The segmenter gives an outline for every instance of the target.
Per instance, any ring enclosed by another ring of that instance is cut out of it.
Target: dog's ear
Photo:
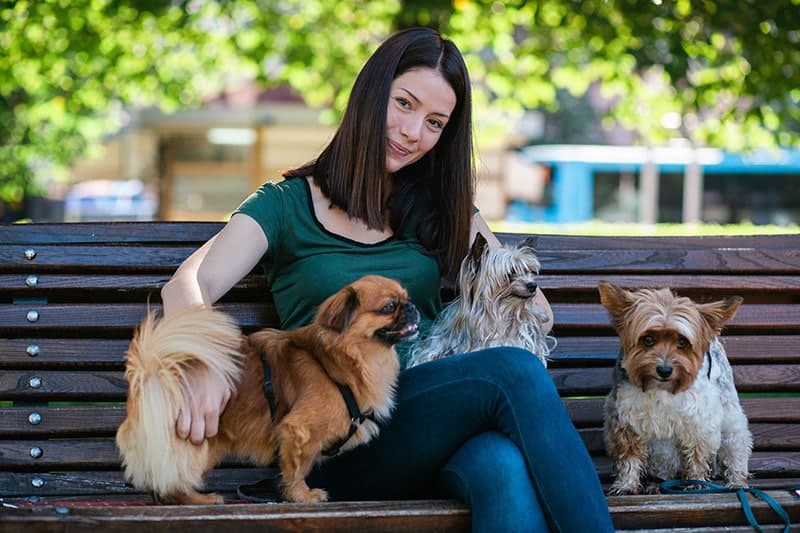
[[[600,302],[608,311],[613,319],[615,327],[618,331],[623,324],[625,312],[632,304],[634,300],[632,293],[608,282],[601,281],[598,285],[598,289],[600,296]]]
[[[480,265],[483,256],[488,244],[482,233],[478,232],[475,237],[469,252],[469,256],[470,260],[475,266],[474,270],[477,270]]]
[[[530,236],[525,238],[525,239],[518,243],[517,248],[521,249],[526,248],[532,252],[536,252],[537,238],[535,237],[530,237]]]
[[[733,296],[720,301],[712,302],[698,305],[699,311],[718,336],[720,334],[724,324],[733,318],[744,299],[739,296]]]
[[[346,329],[359,306],[358,292],[351,286],[347,286],[333,295],[323,302],[317,312],[315,321],[320,325],[334,330],[340,333]]]

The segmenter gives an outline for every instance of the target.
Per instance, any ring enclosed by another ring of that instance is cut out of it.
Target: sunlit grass
[[[537,235],[549,234],[566,235],[629,236],[711,236],[800,234],[800,224],[791,224],[786,226],[768,225],[759,225],[748,223],[722,225],[718,224],[678,224],[672,223],[666,224],[613,223],[598,221],[591,221],[582,223],[559,224],[535,222],[527,223],[523,222],[489,221],[489,227],[495,232],[521,233]]]

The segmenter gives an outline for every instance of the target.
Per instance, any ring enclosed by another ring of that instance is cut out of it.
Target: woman
[[[369,272],[395,278],[404,284],[428,324],[440,309],[439,291],[443,278],[452,280],[473,236],[480,230],[494,246],[499,243],[472,205],[473,181],[470,85],[464,60],[455,45],[432,30],[416,28],[396,33],[378,48],[357,77],[341,124],[332,140],[315,161],[286,174],[285,182],[263,185],[240,206],[223,229],[183,263],[162,291],[165,314],[188,305],[212,305],[263,259],[282,329],[307,324],[319,303],[342,286]],[[372,443],[327,461],[311,472],[310,485],[325,486],[333,499],[368,499],[457,497],[472,507],[473,530],[578,531],[612,531],[609,513],[593,465],[544,367],[529,353],[515,348],[495,348],[421,365],[401,373],[397,407],[389,424]],[[179,435],[196,443],[217,433],[219,416],[230,397],[230,389],[199,369],[191,375],[191,389],[198,392],[181,411],[175,427]],[[543,310],[553,316],[542,293],[536,298]]]

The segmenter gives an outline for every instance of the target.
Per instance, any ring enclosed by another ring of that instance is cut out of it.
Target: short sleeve
[[[267,182],[247,197],[232,214],[246,214],[259,224],[267,239],[269,252],[274,252],[279,244],[283,221],[287,220],[286,213],[286,199],[283,193],[283,182],[277,183]]]

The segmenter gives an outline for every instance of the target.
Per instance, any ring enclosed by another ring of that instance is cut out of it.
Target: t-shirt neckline
[[[327,235],[341,241],[358,246],[367,247],[379,246],[395,239],[395,235],[391,235],[382,240],[372,243],[367,243],[356,240],[334,232],[325,227],[318,218],[314,207],[314,203],[311,190],[311,186],[309,182],[312,177],[303,177],[299,179],[303,181],[306,193],[307,205],[311,218],[319,229]]]

